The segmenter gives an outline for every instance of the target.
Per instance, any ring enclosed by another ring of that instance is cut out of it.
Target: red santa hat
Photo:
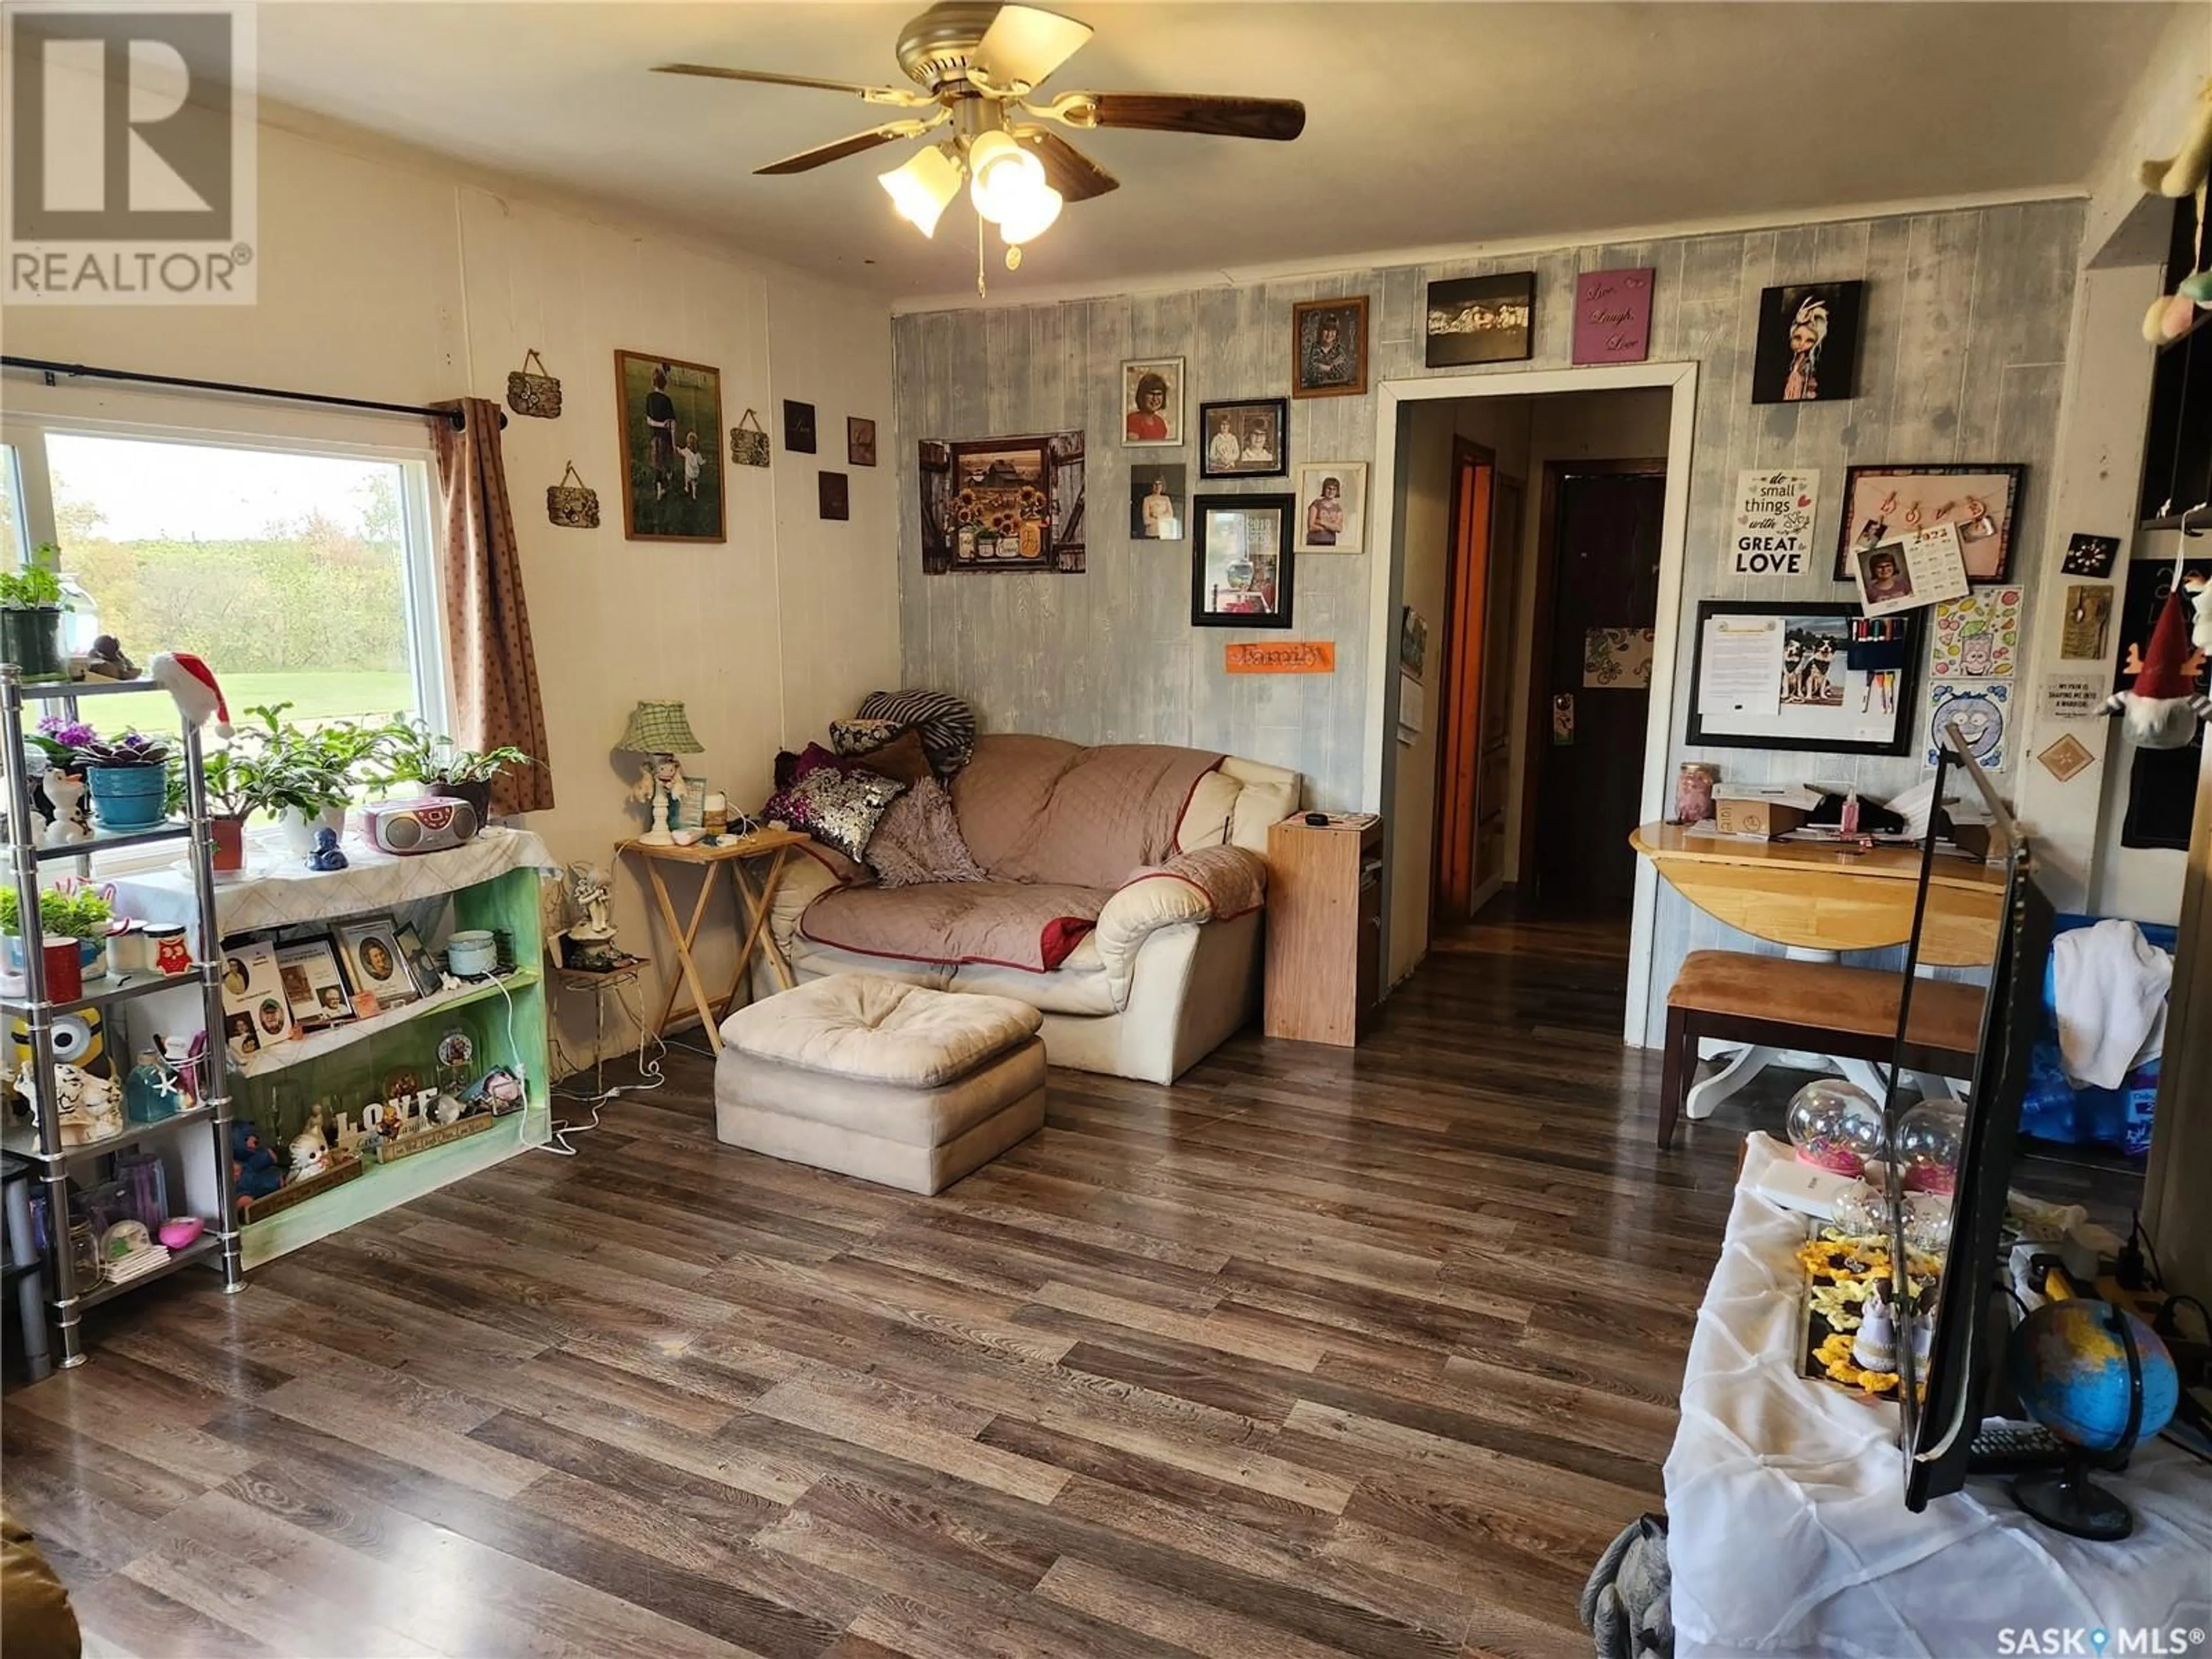
[[[216,734],[228,738],[233,731],[224,696],[211,670],[198,656],[185,653],[162,653],[152,658],[149,678],[172,695],[182,714],[195,726],[205,725],[211,715],[216,720]]]
[[[2174,749],[2187,746],[2195,738],[2197,722],[2212,708],[2212,702],[2196,690],[2196,677],[2203,658],[2192,653],[2188,605],[2178,567],[2175,583],[2163,603],[2142,656],[2142,664],[2130,690],[2115,696],[2106,707],[2123,714],[2124,728],[2139,748]]]

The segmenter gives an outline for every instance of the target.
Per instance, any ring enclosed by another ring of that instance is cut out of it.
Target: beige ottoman
[[[1046,1067],[1039,1011],[1008,998],[935,991],[874,975],[839,975],[804,984],[734,1012],[724,1023],[715,1081],[717,1133],[724,1143],[928,1195],[939,1192],[1042,1127]]]

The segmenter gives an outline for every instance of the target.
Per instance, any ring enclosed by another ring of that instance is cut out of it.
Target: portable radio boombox
[[[365,837],[376,850],[398,854],[418,854],[458,847],[473,837],[480,827],[475,807],[465,800],[445,797],[423,797],[411,799],[371,804],[362,806]]]

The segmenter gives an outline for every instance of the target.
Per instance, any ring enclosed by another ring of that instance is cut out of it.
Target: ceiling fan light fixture
[[[963,177],[957,161],[940,145],[932,145],[918,152],[900,167],[878,175],[879,182],[890,196],[896,211],[930,239],[945,209],[959,192]]]
[[[1060,191],[1047,184],[1023,199],[997,223],[1002,238],[1012,247],[1030,241],[1048,229],[1058,219],[1065,200]]]
[[[969,144],[968,154],[971,198],[978,213],[994,223],[1003,222],[1009,216],[1034,214],[1038,191],[1048,188],[1042,164],[1004,129],[994,129],[978,135]]]

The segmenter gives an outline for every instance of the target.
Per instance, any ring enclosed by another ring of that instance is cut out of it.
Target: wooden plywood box
[[[1373,1019],[1381,1001],[1381,898],[1382,823],[1343,823],[1319,828],[1292,817],[1270,828],[1265,1029],[1268,1036],[1354,1046]]]

